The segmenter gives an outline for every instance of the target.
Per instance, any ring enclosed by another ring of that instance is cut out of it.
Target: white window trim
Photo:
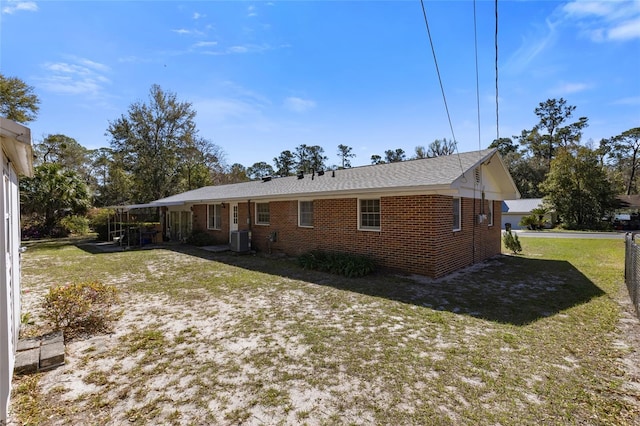
[[[258,225],[264,225],[262,226],[270,225],[270,203],[268,202],[256,202],[255,205],[255,224]],[[258,210],[258,206],[265,204],[266,204],[268,208],[269,212],[269,221],[267,222],[261,222],[258,220],[259,214]]]
[[[379,232],[381,231],[382,216],[380,198],[359,198],[358,201],[357,213],[358,215],[358,230],[362,231],[366,231]],[[369,200],[377,200],[379,203],[379,210],[380,222],[380,226],[376,227],[362,226],[362,221],[361,202]]]
[[[232,207],[233,211],[232,212],[232,224],[234,225],[238,225],[239,221],[239,211],[238,204],[234,204]]]
[[[462,213],[461,209],[462,205],[462,199],[459,197],[453,197],[452,200],[452,217],[453,215],[453,204],[454,200],[458,200],[458,218],[459,224],[458,222],[458,227],[455,227],[455,223],[453,226],[453,230],[454,232],[459,231],[462,229]]]
[[[222,205],[220,204],[207,204],[207,229],[212,230],[221,230],[222,228]],[[213,218],[214,216],[214,221],[213,228],[211,225],[209,220],[211,216],[210,211],[210,210],[213,206],[214,210],[213,214],[214,212]],[[219,215],[220,223],[215,223],[216,214],[215,209],[219,209]]]
[[[314,205],[313,200],[299,200],[298,203],[298,226],[304,228],[313,228],[314,212]],[[312,208],[311,225],[303,225],[301,220],[302,216],[302,211],[301,207],[302,203],[311,203]]]

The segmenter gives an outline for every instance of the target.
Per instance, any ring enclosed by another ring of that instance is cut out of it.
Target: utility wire
[[[500,140],[499,125],[499,109],[498,74],[498,0],[495,0],[494,9],[495,7],[495,35],[494,39],[495,45],[495,92],[496,114],[496,141]]]
[[[478,48],[477,27],[476,0],[474,0],[473,3],[474,32],[475,54],[475,63],[476,85],[476,90],[477,112],[478,134],[478,151],[481,151],[481,128],[480,105],[479,82]]]
[[[421,0],[421,5],[424,19],[429,39],[433,57],[439,82],[447,116],[455,147],[460,165],[461,170],[464,175],[464,171],[457,145],[457,140],[454,131],[447,103],[444,89],[441,76],[439,69],[434,46],[427,17],[426,10],[424,4],[424,0]]]

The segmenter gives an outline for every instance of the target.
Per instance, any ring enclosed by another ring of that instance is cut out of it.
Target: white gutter
[[[24,175],[28,177],[33,177],[33,152],[31,144],[31,136],[30,129],[6,118],[0,117],[0,138],[2,149],[11,161],[18,174]]]

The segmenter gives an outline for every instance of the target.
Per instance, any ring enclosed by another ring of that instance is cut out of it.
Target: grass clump
[[[45,319],[57,330],[64,330],[65,340],[84,332],[91,334],[109,330],[111,326],[122,314],[122,310],[116,310],[116,305],[119,301],[119,292],[116,287],[93,281],[51,287],[45,297],[43,305]]]
[[[350,278],[362,277],[371,273],[375,270],[375,265],[372,259],[362,256],[344,253],[325,252],[316,250],[302,255],[297,259],[302,268],[328,272],[341,275]]]

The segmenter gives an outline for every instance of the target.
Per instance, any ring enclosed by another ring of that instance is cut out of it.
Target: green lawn
[[[65,242],[34,243],[23,256],[24,307],[37,322],[31,332],[43,331],[38,305],[47,287],[55,283],[97,280],[121,287],[126,312],[113,334],[74,341],[67,346],[67,366],[17,381],[12,402],[13,417],[27,424],[71,424],[86,421],[95,424],[415,424],[426,425],[491,424],[512,425],[533,424],[637,425],[640,396],[623,385],[630,380],[619,360],[633,350],[618,329],[623,293],[624,242],[617,240],[597,240],[522,238],[524,255],[502,257],[441,280],[421,280],[381,273],[357,280],[302,270],[292,260],[244,256],[215,255],[190,247],[96,254]]]

